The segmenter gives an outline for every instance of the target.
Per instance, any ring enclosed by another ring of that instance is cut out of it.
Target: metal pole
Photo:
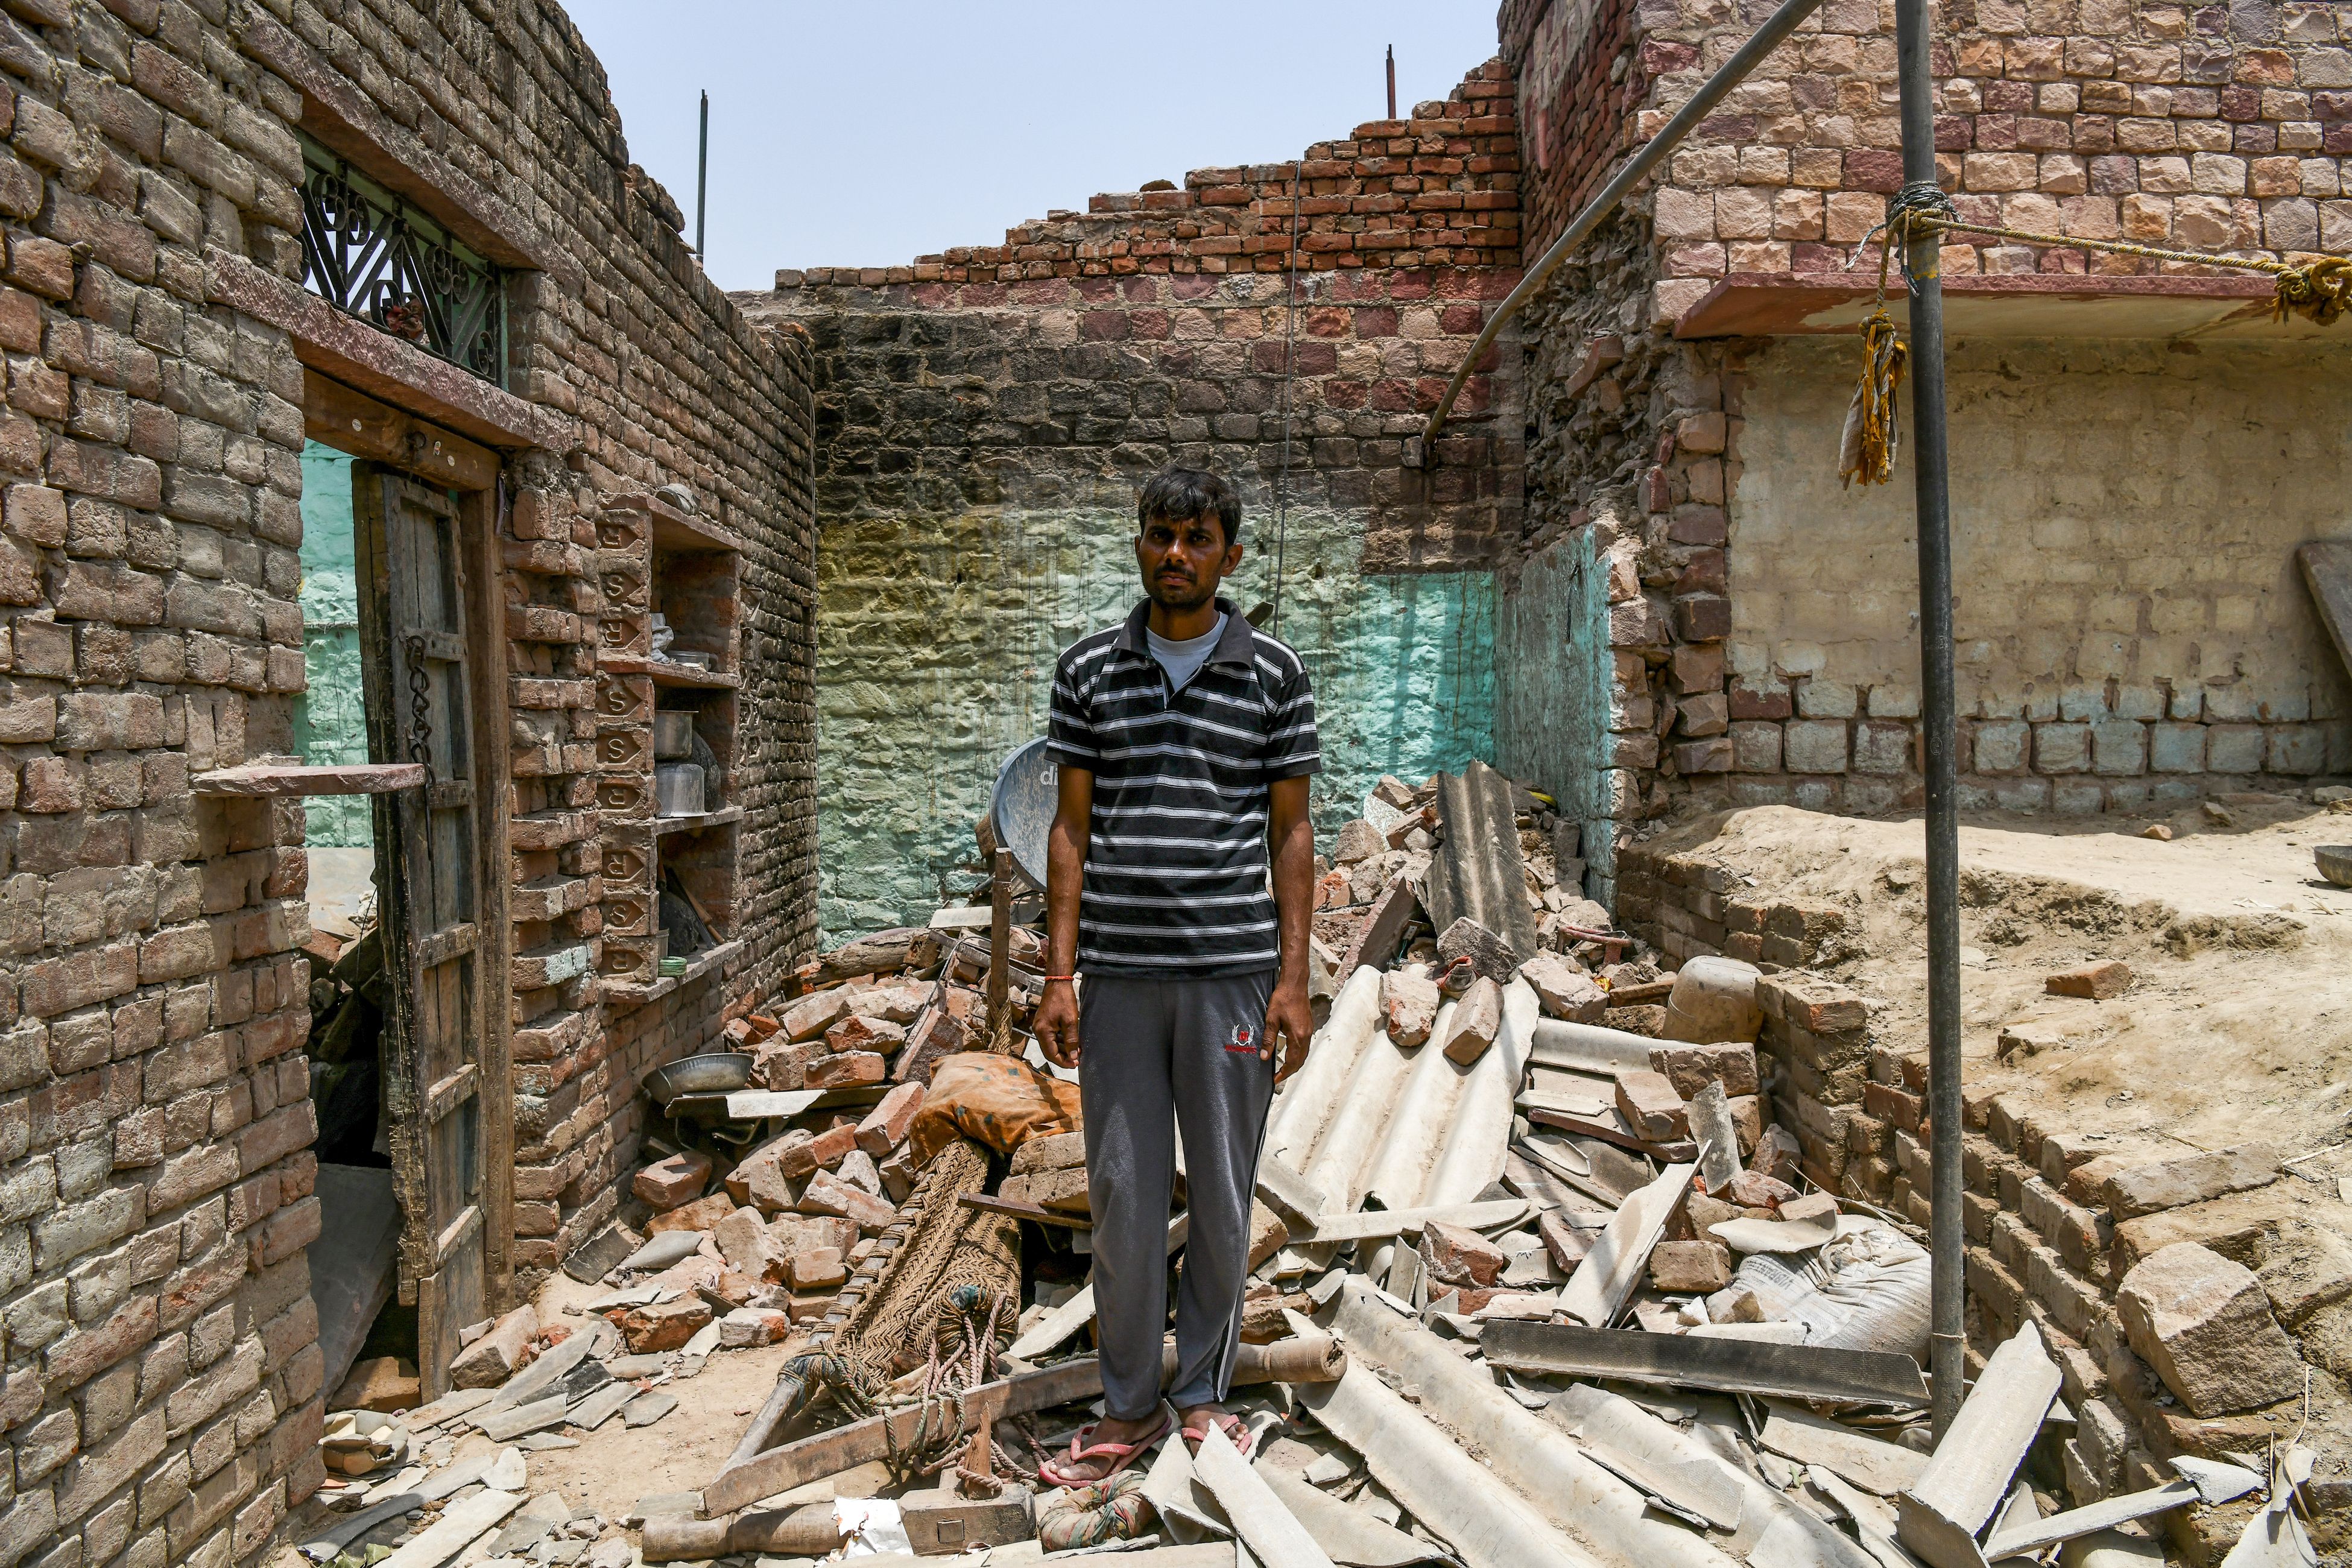
[[[1960,1003],[1959,998],[1954,655],[1945,367],[1937,230],[1912,231],[1904,249],[1909,300],[1927,817],[1926,848],[1929,1050],[1932,1419],[1937,1438],[1948,1428],[1961,1404],[1965,1355]],[[1897,61],[1906,186],[1937,187],[1927,0],[1896,0]]]
[[[1387,117],[1391,121],[1396,120],[1396,84],[1393,48],[1391,45],[1387,47],[1386,64]]]
[[[1625,195],[1674,150],[1755,67],[1818,8],[1822,0],[1786,0],[1646,144],[1625,163],[1525,275],[1489,320],[1458,366],[1424,428],[1423,438],[1428,462],[1435,462],[1433,442],[1464,384],[1504,325],[1540,289],[1561,262],[1612,212]]]
[[[704,249],[709,137],[709,95],[705,89],[700,97],[699,142],[698,167],[695,255],[707,265],[707,253]]]

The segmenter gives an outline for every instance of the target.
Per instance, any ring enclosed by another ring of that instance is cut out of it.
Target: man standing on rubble
[[[1141,489],[1134,549],[1147,596],[1120,625],[1083,638],[1060,656],[1052,691],[1050,752],[1058,767],[1058,808],[1049,839],[1047,973],[1034,1032],[1047,1058],[1080,1072],[1092,1229],[1092,1277],[1107,1416],[1048,1465],[1050,1482],[1076,1486],[1118,1472],[1167,1432],[1160,1392],[1175,1129],[1182,1135],[1190,1218],[1176,1316],[1177,1370],[1168,1395],[1192,1443],[1215,1424],[1245,1450],[1246,1432],[1222,1406],[1238,1341],[1256,1165],[1274,1085],[1304,1063],[1312,1029],[1306,971],[1313,879],[1307,777],[1320,768],[1312,693],[1297,654],[1254,627],[1216,589],[1242,559],[1240,500],[1229,483],[1208,472],[1171,467]]]

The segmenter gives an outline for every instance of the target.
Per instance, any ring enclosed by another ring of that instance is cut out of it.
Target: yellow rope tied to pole
[[[1886,218],[1857,245],[1849,268],[1871,240],[1883,233],[1875,310],[1863,325],[1864,369],[1848,410],[1841,444],[1840,474],[1843,485],[1887,483],[1892,476],[1897,447],[1896,392],[1908,353],[1885,306],[1889,258],[1914,235],[1930,232],[1980,235],[2041,246],[2130,256],[2137,258],[2261,272],[2276,280],[2270,315],[2276,321],[2296,314],[2322,326],[2332,325],[2352,310],[2352,258],[2324,254],[2300,265],[2264,258],[2242,257],[2021,230],[1964,221],[1941,189],[1924,183],[1907,185],[1888,199]]]

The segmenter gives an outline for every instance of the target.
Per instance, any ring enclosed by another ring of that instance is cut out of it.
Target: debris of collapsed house
[[[1987,1359],[1941,1443],[1927,1429],[1928,1256],[1908,1222],[1812,1186],[1793,1133],[1770,1120],[1756,1055],[1765,974],[1741,961],[1702,956],[1674,969],[1580,895],[1575,838],[1545,794],[1477,763],[1416,787],[1384,778],[1318,872],[1317,1037],[1306,1068],[1279,1090],[1266,1134],[1234,1399],[1254,1438],[1245,1459],[1218,1433],[1194,1451],[1175,1441],[1111,1481],[1073,1490],[1041,1486],[1035,1466],[1099,1410],[1087,1275],[1090,1215],[1077,1092],[1029,1044],[1042,944],[1034,927],[950,907],[929,926],[864,936],[799,968],[788,994],[727,1027],[731,1049],[666,1066],[646,1086],[665,1116],[623,1217],[567,1268],[603,1291],[544,1323],[529,1306],[467,1331],[445,1396],[414,1410],[415,1383],[375,1363],[355,1371],[322,1439],[337,1517],[302,1547],[316,1563],[397,1568],[757,1559],[760,1566],[981,1552],[998,1563],[1121,1549],[1150,1563],[1559,1563],[1958,1568],[2023,1557],[2105,1565],[2154,1559],[2163,1514],[2237,1504],[2248,1563],[2314,1562],[2298,1510],[2313,1455],[2298,1445],[2247,1464],[2137,1458],[2137,1487],[2074,1509],[2052,1503],[2074,1427],[2056,1363],[2031,1321]],[[789,1354],[729,1460],[701,1489],[583,1516],[528,1484],[529,1455],[669,1417],[711,1355],[772,1345]],[[2268,1374],[2258,1329],[2197,1258],[2141,1282],[2136,1317],[2167,1380],[2228,1404],[2230,1380]],[[1181,1269],[1185,1225],[1180,1181],[1168,1251]]]

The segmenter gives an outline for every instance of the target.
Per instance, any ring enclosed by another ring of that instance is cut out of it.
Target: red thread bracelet
[[[1073,974],[1049,974],[1042,977],[1041,984],[1050,984],[1055,982],[1074,982],[1076,975]]]

